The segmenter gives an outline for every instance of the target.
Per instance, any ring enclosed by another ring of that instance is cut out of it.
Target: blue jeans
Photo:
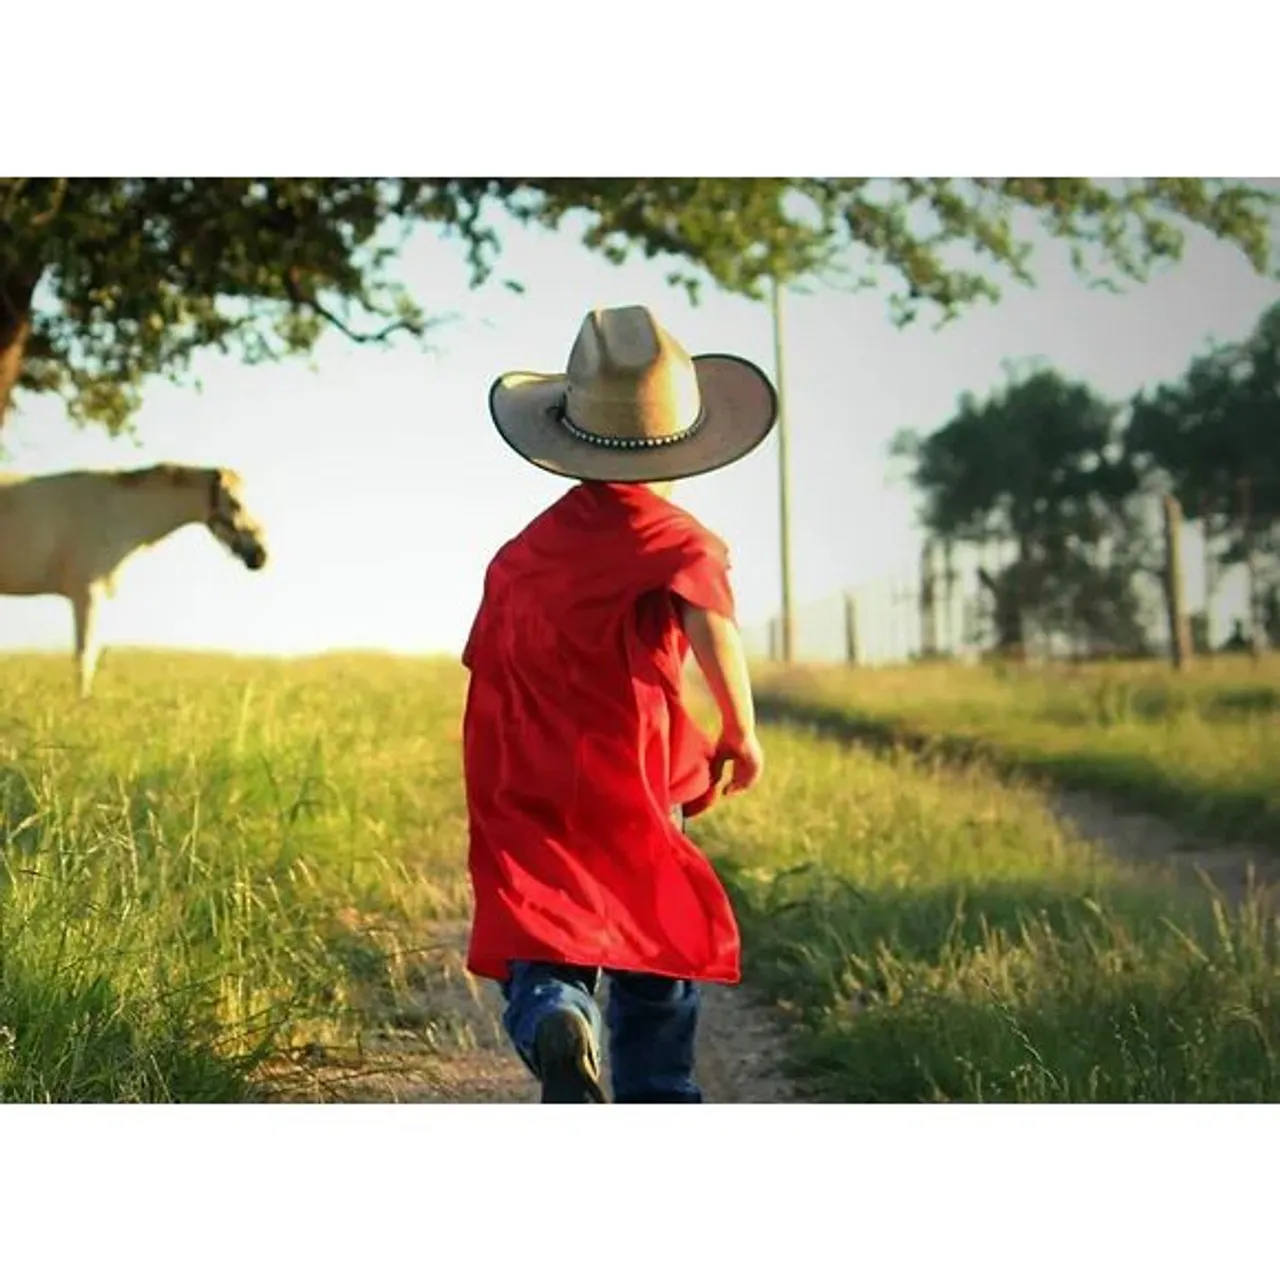
[[[610,987],[607,1009],[607,1026],[614,1103],[664,1102],[701,1103],[702,1095],[693,1075],[699,997],[696,985],[691,981],[636,973],[608,971]],[[533,1046],[538,1022],[552,1010],[570,1008],[586,1018],[597,1046],[601,1039],[601,1014],[595,998],[601,970],[539,962],[514,962],[510,979],[500,985],[507,1003],[503,1018],[504,1028],[526,1066],[533,1070]]]
[[[614,1103],[659,1102],[702,1103],[702,1094],[693,1076],[699,1001],[697,986],[689,980],[610,970],[607,1025]],[[587,1019],[595,1044],[601,1041],[601,1014],[595,998],[601,970],[553,963],[514,961],[510,978],[500,986],[507,1004],[502,1023],[522,1060],[533,1071],[533,1043],[539,1021],[548,1013],[561,1008],[574,1009]],[[678,806],[672,813],[672,821],[684,831],[685,817]]]

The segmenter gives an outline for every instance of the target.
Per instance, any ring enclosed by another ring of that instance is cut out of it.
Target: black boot
[[[535,1036],[535,1052],[542,1103],[603,1103],[607,1101],[601,1084],[598,1056],[589,1025],[584,1017],[571,1009],[560,1009],[547,1014],[538,1024]]]

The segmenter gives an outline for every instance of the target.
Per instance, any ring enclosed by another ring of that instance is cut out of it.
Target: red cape
[[[709,764],[714,746],[685,710],[680,689],[688,644],[678,620],[675,597],[733,618],[726,547],[691,516],[642,486],[586,484],[574,488],[498,552],[486,575],[484,597],[462,658],[471,672],[463,732],[470,838],[469,863],[475,902],[468,966],[475,974],[504,980],[512,960],[541,960],[718,982],[739,980],[739,934],[728,897],[708,861],[670,819],[673,805],[696,813],[715,800]]]

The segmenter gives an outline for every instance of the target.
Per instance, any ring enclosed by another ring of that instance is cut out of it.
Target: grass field
[[[0,661],[0,844],[4,859],[0,906],[0,1028],[0,1095],[8,1099],[216,1100],[243,1097],[260,1062],[283,1046],[349,1039],[357,1029],[353,1011],[412,982],[425,922],[465,911],[464,823],[456,737],[463,689],[454,665],[343,656],[292,663],[212,657],[111,653],[92,702],[81,707],[70,698],[67,660],[21,657]]]
[[[302,1044],[346,1043],[404,1003],[426,965],[431,922],[465,913],[464,830],[457,739],[463,684],[457,664],[354,655],[291,662],[117,652],[108,656],[93,703],[74,703],[65,658],[0,658],[0,1096],[7,1100],[235,1100],[259,1095],[263,1064]],[[694,830],[728,879],[742,915],[749,979],[787,1012],[796,1073],[816,1098],[857,1100],[998,1099],[1280,1099],[1280,1000],[1275,923],[1256,900],[1240,910],[1145,884],[1064,837],[1038,793],[980,763],[958,764],[843,746],[810,729],[768,728],[769,778],[758,792],[699,821]]]
[[[1058,783],[1105,793],[1165,815],[1200,833],[1280,844],[1280,655],[1255,663],[1246,658],[1217,657],[1180,675],[1157,663],[1035,670],[992,666],[937,665],[882,670],[839,668],[762,671],[759,686],[765,704],[823,724],[828,730],[866,740],[925,740],[952,755],[980,753],[994,763],[1031,770]]]

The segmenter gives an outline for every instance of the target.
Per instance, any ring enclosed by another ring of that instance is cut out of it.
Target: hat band
[[[676,444],[695,435],[704,423],[705,410],[700,406],[698,416],[690,426],[677,432],[653,437],[627,437],[605,436],[588,431],[576,425],[568,415],[567,398],[560,400],[556,407],[555,414],[558,422],[572,435],[583,442],[597,447],[626,450],[660,447]]]

